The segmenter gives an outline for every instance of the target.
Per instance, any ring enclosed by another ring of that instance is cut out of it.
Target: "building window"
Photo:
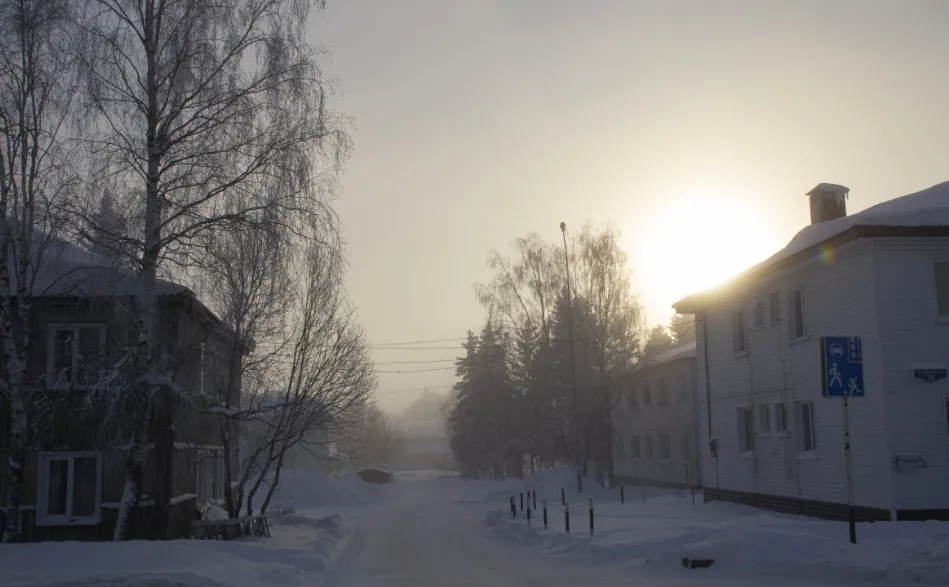
[[[744,310],[737,310],[733,312],[733,349],[736,354],[747,352],[747,335],[745,323],[745,315]]]
[[[937,309],[937,314],[939,318],[944,318],[949,319],[949,262],[935,262],[934,267]]]
[[[637,405],[636,389],[631,386],[628,390],[627,401],[628,406],[631,411],[636,409]]]
[[[671,443],[669,435],[665,434],[660,434],[658,438],[658,447],[659,459],[666,461],[670,460],[671,456]]]
[[[754,448],[754,437],[753,414],[751,408],[738,408],[737,413],[739,444],[739,453],[746,453],[751,452]]]
[[[635,459],[641,458],[641,454],[640,437],[637,435],[633,435],[631,438],[631,457]]]
[[[666,383],[666,378],[659,378],[657,383],[658,389],[658,404],[661,406],[668,405],[669,401]]]
[[[764,328],[765,323],[764,322],[765,311],[764,304],[763,300],[760,299],[755,302],[753,310],[753,327],[756,329],[760,329]]]
[[[625,459],[625,447],[624,440],[622,435],[617,435],[615,442],[617,456],[622,459]]]
[[[796,434],[800,440],[799,445],[801,452],[810,452],[816,450],[816,435],[813,403],[809,402],[798,402],[796,413]]]
[[[88,388],[94,386],[100,377],[105,345],[105,324],[74,324],[55,324],[50,326],[47,355],[47,381],[50,389]]]
[[[645,435],[645,460],[652,460],[654,455],[653,454],[653,439],[651,435]]]
[[[682,460],[687,463],[691,462],[692,458],[692,442],[690,433],[686,432],[681,435],[681,450]]]
[[[759,434],[766,435],[770,434],[770,412],[768,404],[763,404],[758,406],[758,430]]]
[[[796,290],[790,293],[789,302],[789,334],[791,340],[796,340],[802,338],[806,335],[805,314],[805,303],[803,290]]]
[[[769,301],[769,306],[770,326],[775,326],[779,324],[780,320],[780,305],[779,307],[780,299],[779,292],[771,292],[768,297]]]
[[[224,465],[224,451],[219,449],[196,449],[197,504],[217,501],[224,498],[224,480],[225,476]]]
[[[90,525],[99,523],[101,511],[101,455],[97,452],[51,452],[40,454],[37,507],[37,524],[47,526]]]
[[[651,406],[651,387],[650,382],[651,381],[647,380],[643,382],[643,406]]]
[[[774,409],[775,431],[777,433],[785,433],[787,430],[787,417],[785,404],[781,403],[774,403]]]

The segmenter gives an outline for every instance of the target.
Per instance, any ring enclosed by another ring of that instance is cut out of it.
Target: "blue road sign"
[[[821,338],[823,377],[823,389],[825,397],[864,397],[863,367],[862,360],[862,345],[860,337],[840,337],[828,336]]]

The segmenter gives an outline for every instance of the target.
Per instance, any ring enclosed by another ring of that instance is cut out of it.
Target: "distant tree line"
[[[660,352],[685,339],[685,328],[671,334],[662,325],[652,332],[644,329],[643,307],[632,291],[631,270],[617,230],[587,226],[568,236],[567,250],[559,243],[546,242],[534,233],[515,241],[510,257],[494,252],[488,262],[495,275],[489,283],[476,286],[476,293],[487,314],[479,333],[470,331],[456,364],[457,379],[448,415],[451,448],[463,474],[470,477],[521,476],[526,471],[571,461],[586,473],[591,464],[602,481],[610,473],[612,448],[610,414],[621,397],[623,377],[646,352]],[[570,268],[568,289],[567,259]]]

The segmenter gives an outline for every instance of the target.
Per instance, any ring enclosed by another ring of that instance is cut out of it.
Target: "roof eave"
[[[766,260],[753,266],[721,286],[688,296],[672,304],[672,308],[681,314],[698,314],[711,305],[729,297],[742,287],[784,268],[793,265],[810,256],[817,250],[829,244],[835,248],[860,238],[906,238],[949,237],[949,226],[917,226],[855,225],[850,228],[797,253],[771,263]]]

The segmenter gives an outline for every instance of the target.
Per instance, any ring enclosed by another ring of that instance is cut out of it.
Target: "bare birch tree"
[[[140,474],[145,456],[148,417],[168,378],[157,334],[156,280],[160,273],[173,274],[176,266],[189,266],[207,235],[255,222],[260,211],[277,209],[288,223],[314,222],[322,213],[318,184],[321,163],[339,164],[347,139],[326,107],[326,93],[314,50],[304,38],[309,11],[323,3],[315,0],[86,0],[82,57],[88,129],[82,135],[92,154],[91,180],[111,186],[112,195],[131,199],[136,217],[119,236],[96,224],[92,208],[82,211],[82,238],[92,240],[105,234],[109,241],[130,246],[141,285],[137,294],[136,343],[131,352],[135,386],[122,392],[140,400],[135,408],[124,402],[133,428],[115,538],[127,539],[127,521],[141,494]],[[265,180],[280,181],[281,190],[261,193],[256,188]],[[156,508],[167,508],[167,503],[156,503]]]
[[[293,296],[287,317],[284,342],[278,342],[281,359],[271,377],[264,380],[264,387],[244,395],[248,402],[234,417],[254,423],[243,447],[241,471],[235,501],[249,515],[254,512],[254,499],[262,488],[267,488],[259,511],[266,511],[280,480],[281,471],[288,451],[297,446],[308,447],[314,431],[322,430],[325,434],[319,442],[352,434],[363,424],[364,409],[376,385],[376,377],[363,332],[359,327],[342,289],[341,250],[314,240],[307,243],[294,267],[300,277],[294,281]]]
[[[24,394],[29,383],[26,379],[31,318],[35,280],[47,253],[56,254],[50,246],[62,220],[60,209],[73,184],[60,137],[70,106],[74,81],[72,53],[69,48],[71,11],[67,0],[0,0],[0,334],[5,361],[5,371],[0,377],[0,401],[8,401],[12,414],[12,446],[6,468],[7,485],[5,541],[15,541],[21,537],[20,512],[27,433],[29,426]]]

